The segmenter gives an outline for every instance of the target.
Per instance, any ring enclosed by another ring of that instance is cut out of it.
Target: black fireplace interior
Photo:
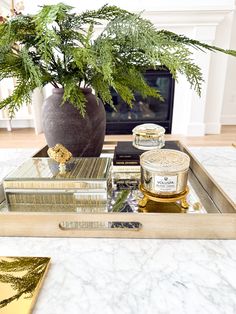
[[[174,80],[168,70],[149,70],[144,73],[144,77],[147,83],[151,86],[158,89],[165,101],[160,101],[152,97],[144,99],[137,93],[135,93],[135,100],[131,109],[113,89],[112,91],[112,98],[117,111],[113,110],[109,105],[105,105],[107,120],[106,134],[131,134],[134,127],[143,123],[155,123],[164,127],[167,133],[171,133],[173,108],[174,88]]]

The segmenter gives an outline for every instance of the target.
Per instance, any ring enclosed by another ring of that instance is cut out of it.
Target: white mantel
[[[227,70],[228,56],[220,53],[203,53],[200,51],[194,51],[194,60],[202,69],[204,80],[202,87],[202,94],[199,98],[194,91],[189,88],[189,84],[184,77],[180,77],[175,89],[174,107],[172,133],[175,134],[184,134],[190,136],[200,136],[206,134],[216,134],[220,133],[221,125],[221,114],[224,102],[224,95],[225,85],[227,81]],[[164,28],[180,34],[184,34],[190,37],[210,44],[217,45],[229,50],[232,28],[232,24],[234,13],[234,1],[225,1],[223,6],[218,0],[212,6],[212,1],[204,1],[204,6],[202,1],[198,1],[199,6],[195,4],[191,7],[191,0],[187,5],[186,1],[178,1],[178,4],[185,2],[185,5],[174,6],[160,10],[150,11],[146,11],[142,14],[151,20],[158,29]]]
[[[79,2],[75,0],[64,0],[64,2],[77,8],[76,10],[81,11],[88,9],[96,9],[107,3],[110,5],[117,5],[125,9],[135,12],[139,12],[143,11],[142,15],[151,20],[158,29],[164,28],[210,44],[214,44],[229,50],[232,31],[233,19],[235,12],[235,5],[234,0],[197,0],[170,0],[160,1],[148,0],[144,1],[138,0],[134,1],[120,0],[90,0]],[[227,76],[227,66],[229,57],[220,53],[215,54],[211,53],[205,53],[198,51],[194,51],[194,61],[201,67],[205,81],[202,86],[202,95],[200,99],[189,85],[184,77],[180,76],[175,88],[175,96],[172,133],[194,136],[198,136],[210,133],[215,134],[220,133],[221,123],[221,114],[224,101],[224,93]],[[38,5],[58,3],[54,0],[48,1],[44,0],[38,1],[25,0],[25,13],[34,13],[37,9]]]

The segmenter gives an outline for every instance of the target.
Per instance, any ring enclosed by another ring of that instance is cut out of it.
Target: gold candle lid
[[[165,132],[165,128],[159,125],[150,123],[145,123],[147,124],[142,124],[135,127],[132,131],[134,135],[149,136],[156,136],[163,135]]]
[[[157,172],[178,172],[183,171],[189,168],[190,163],[190,159],[188,155],[182,152],[176,150],[166,149],[156,149],[154,150],[148,151],[144,153],[140,156],[140,163],[141,165],[145,170]]]

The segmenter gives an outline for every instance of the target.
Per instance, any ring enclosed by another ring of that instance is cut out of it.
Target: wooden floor
[[[0,148],[27,148],[31,147],[40,148],[46,144],[44,134],[36,135],[35,136],[34,129],[16,129],[10,132],[5,129],[0,129]],[[200,137],[189,137],[173,135],[166,135],[166,140],[179,140],[187,145],[192,146],[231,146],[234,142],[236,145],[236,125],[232,126],[223,126],[221,135],[208,135]],[[106,140],[124,140],[132,140],[132,135],[110,135],[106,136]]]

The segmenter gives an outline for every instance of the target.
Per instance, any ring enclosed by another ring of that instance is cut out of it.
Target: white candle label
[[[177,187],[177,175],[175,176],[155,176],[155,186],[156,190],[160,191],[161,192],[175,192]]]

